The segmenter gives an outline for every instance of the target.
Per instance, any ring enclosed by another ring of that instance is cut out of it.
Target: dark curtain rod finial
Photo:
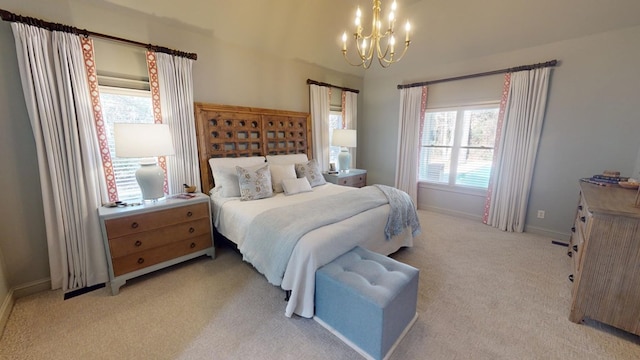
[[[546,62],[528,65],[519,66],[505,69],[497,70],[486,72],[467,75],[422,82],[414,83],[403,85],[397,85],[397,89],[401,89],[415,87],[426,86],[445,82],[475,78],[479,77],[499,74],[516,72],[523,71],[527,71],[539,68],[552,67],[556,66],[558,62],[557,60],[552,60]]]
[[[359,93],[359,90],[342,87],[334,85],[327,83],[315,81],[316,80],[307,79],[307,84],[310,85],[312,84],[320,86],[329,87],[340,89],[344,91],[354,92],[355,93]]]
[[[104,34],[89,31],[85,29],[80,29],[67,25],[50,22],[30,17],[21,16],[2,9],[0,9],[0,16],[4,21],[13,22],[19,22],[53,31],[58,31],[70,33],[87,37],[93,36],[134,45],[145,48],[152,51],[165,53],[176,56],[197,60],[197,54],[171,49],[164,47],[150,44],[146,44],[139,42],[122,38]]]

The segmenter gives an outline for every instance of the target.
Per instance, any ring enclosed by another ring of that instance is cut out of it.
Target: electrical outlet
[[[537,214],[537,218],[542,219],[546,218],[545,217],[545,211],[543,210],[538,210]]]

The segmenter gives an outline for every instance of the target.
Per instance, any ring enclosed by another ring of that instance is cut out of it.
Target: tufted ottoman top
[[[318,270],[324,276],[346,285],[369,300],[376,303],[380,308],[384,308],[418,272],[416,268],[394,260],[383,255],[366,250],[360,247],[355,247],[354,249],[342,255],[330,263]]]

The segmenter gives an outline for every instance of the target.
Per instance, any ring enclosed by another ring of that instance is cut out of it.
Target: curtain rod
[[[2,9],[0,9],[0,16],[4,21],[13,22],[19,22],[53,31],[59,31],[71,33],[87,37],[91,36],[98,37],[146,48],[151,51],[160,52],[191,59],[193,60],[197,60],[197,54],[185,52],[151,44],[147,44],[114,36],[98,33],[62,24],[49,22],[35,18],[18,15]]]
[[[334,85],[327,83],[315,81],[316,80],[307,79],[307,84],[312,84],[320,86],[330,87],[340,89],[344,91],[354,92],[355,93],[359,93],[359,90],[342,87]]]
[[[441,79],[423,82],[409,84],[403,85],[397,85],[397,88],[400,89],[430,85],[438,83],[460,80],[492,75],[515,72],[522,71],[526,71],[535,69],[540,68],[551,67],[556,66],[558,60],[553,60],[542,63],[539,63],[530,65],[526,65],[504,69],[498,70],[455,77]]]

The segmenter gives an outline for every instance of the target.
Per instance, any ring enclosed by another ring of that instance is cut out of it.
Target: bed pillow
[[[236,165],[241,200],[245,201],[250,200],[254,200],[271,197],[273,193],[270,170],[268,164],[267,164],[256,169],[244,168]]]
[[[306,177],[312,188],[313,187],[325,184],[326,182],[321,172],[321,170],[316,160],[313,159],[305,163],[299,163],[295,164],[295,168],[296,172],[298,178]]]
[[[279,193],[283,192],[282,180],[286,179],[296,179],[296,173],[294,164],[288,164],[284,165],[276,164],[269,164],[270,169],[271,173],[271,179],[273,187],[274,192]]]
[[[305,163],[309,160],[306,154],[287,154],[285,155],[267,155],[266,157],[268,164],[290,164]]]
[[[282,185],[285,195],[292,195],[303,192],[308,192],[313,191],[310,184],[306,177],[301,178],[296,178],[292,179],[288,178],[282,180]]]
[[[246,167],[258,167],[265,164],[265,157],[258,157],[221,158],[210,158],[209,163],[213,176],[217,194],[222,197],[240,197],[240,192],[237,174],[235,167],[237,166]]]

